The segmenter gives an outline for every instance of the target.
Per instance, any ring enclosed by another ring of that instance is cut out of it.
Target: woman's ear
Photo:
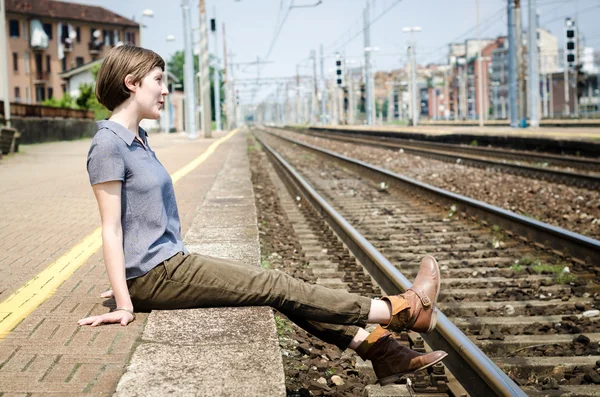
[[[135,93],[138,85],[137,83],[133,83],[134,79],[134,76],[131,74],[127,74],[125,77],[124,82],[127,88],[130,92]]]

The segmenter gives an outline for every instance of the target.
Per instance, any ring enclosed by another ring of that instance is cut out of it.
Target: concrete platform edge
[[[119,382],[114,396],[191,396],[286,396],[283,366],[272,309],[268,307],[236,307],[151,312],[140,341],[123,376]],[[227,152],[212,154],[227,156],[223,168],[219,170],[213,184],[203,200],[184,240],[189,251],[212,256],[251,262],[260,266],[260,250],[255,203],[251,182],[245,137],[243,133],[238,133],[229,143]]]

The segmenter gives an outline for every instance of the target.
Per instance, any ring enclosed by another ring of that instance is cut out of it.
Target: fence
[[[30,117],[57,117],[68,118],[91,119],[95,119],[94,113],[93,111],[62,108],[38,105],[31,105],[19,103],[10,103],[10,110],[11,116]],[[3,101],[0,101],[0,115],[4,117],[4,105]]]

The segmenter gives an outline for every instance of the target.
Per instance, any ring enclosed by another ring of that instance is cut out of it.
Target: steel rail
[[[360,138],[345,136],[336,133],[332,134],[316,133],[304,133],[310,136],[314,136],[341,141],[349,143],[358,143],[386,149],[402,149],[406,152],[420,155],[444,161],[455,162],[481,168],[489,168],[498,169],[508,173],[526,176],[531,176],[550,181],[563,183],[568,185],[593,189],[600,188],[600,177],[596,176],[530,166],[507,163],[483,159],[466,155],[460,155],[446,151],[425,148],[421,147],[421,143],[416,143],[415,141],[403,142],[384,141],[380,138],[368,140],[361,135]]]
[[[423,334],[424,338],[431,347],[446,351],[449,356],[443,361],[446,366],[470,394],[476,396],[527,396],[524,392],[488,357],[438,309],[437,328],[430,334]],[[304,196],[346,245],[354,255],[387,294],[398,294],[403,292],[411,286],[409,280],[395,267],[342,216],[325,200],[320,196],[311,185],[278,153],[259,137],[255,134],[256,138],[267,151],[280,175],[290,183],[302,191]]]
[[[591,268],[590,270],[600,276],[600,241],[553,225],[520,215],[508,210],[427,184],[364,162],[318,147],[265,131],[267,133],[278,138],[331,157],[364,174],[369,174],[376,180],[387,183],[389,187],[401,190],[407,190],[412,194],[426,197],[430,200],[440,203],[448,207],[456,206],[456,212],[462,212],[469,216],[479,218],[485,223],[498,226],[506,231],[510,235],[515,235],[522,240],[531,242],[541,248],[545,248],[567,259],[573,260]]]
[[[423,148],[437,148],[454,152],[476,154],[493,157],[531,162],[535,160],[539,162],[547,162],[550,164],[590,170],[600,170],[600,160],[591,158],[585,158],[566,155],[558,155],[547,153],[542,153],[519,151],[515,151],[494,147],[489,147],[467,146],[462,145],[438,142],[421,141],[410,139],[386,137],[382,136],[366,135],[353,132],[349,133],[338,130],[326,130],[330,132],[322,136],[329,136],[329,134],[334,134],[338,136],[351,136],[357,139],[374,139],[395,144],[405,144]],[[292,129],[299,132],[319,135],[323,133],[311,128],[303,130]]]

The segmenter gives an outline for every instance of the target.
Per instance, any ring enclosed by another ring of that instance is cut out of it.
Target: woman
[[[98,122],[99,130],[94,137],[88,155],[87,168],[101,216],[104,259],[112,290],[100,295],[105,298],[114,296],[117,308],[111,312],[82,319],[77,324],[96,326],[101,324],[118,323],[125,326],[136,318],[133,310],[172,309],[229,306],[271,306],[314,335],[343,349],[352,348],[365,360],[371,360],[380,384],[397,381],[401,375],[431,366],[444,358],[447,354],[441,351],[419,354],[399,344],[389,331],[413,330],[419,332],[431,332],[435,326],[437,315],[435,308],[440,286],[438,263],[429,255],[421,261],[419,272],[411,289],[400,295],[374,300],[345,292],[305,283],[280,272],[188,252],[183,244],[179,217],[171,178],[149,146],[147,133],[138,126],[142,119],[158,119],[168,91],[163,80],[164,62],[155,52],[137,47],[124,45],[109,50],[97,75],[96,94],[98,101],[112,111],[110,119]],[[381,324],[370,334],[362,328],[368,323]]]

